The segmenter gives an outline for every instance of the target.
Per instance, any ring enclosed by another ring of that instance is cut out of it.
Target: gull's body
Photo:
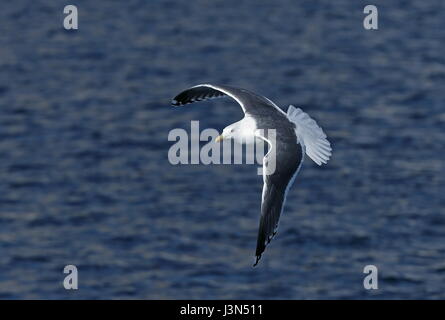
[[[288,191],[298,173],[303,161],[305,153],[319,165],[326,163],[331,155],[331,148],[322,129],[303,111],[290,106],[286,114],[271,101],[264,97],[244,89],[225,86],[219,86],[208,84],[204,84],[187,89],[176,96],[172,103],[175,107],[198,101],[225,96],[229,96],[238,102],[245,114],[243,119],[225,128],[222,135],[218,137],[217,141],[230,138],[240,141],[245,141],[255,137],[263,139],[269,143],[269,151],[263,159],[263,187],[261,209],[261,215],[258,233],[255,265],[257,264],[266,246],[276,233],[278,223]],[[273,128],[276,134],[275,139],[269,139],[265,132]],[[270,161],[274,161],[273,171],[268,172],[268,168],[272,168]]]

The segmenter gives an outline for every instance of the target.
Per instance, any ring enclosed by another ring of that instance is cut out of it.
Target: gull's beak
[[[224,139],[223,135],[220,135],[216,137],[215,142],[219,142],[223,140]]]

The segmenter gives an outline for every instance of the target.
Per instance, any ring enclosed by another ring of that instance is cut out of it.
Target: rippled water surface
[[[445,145],[445,49],[444,40],[445,3],[441,1],[373,1],[379,8],[379,31],[365,31],[362,25],[364,1],[130,1],[76,1],[79,11],[79,31],[66,31],[62,27],[64,1],[14,1],[0,5],[0,297],[5,299],[34,298],[249,299],[354,299],[445,298],[445,186],[443,153]],[[204,81],[244,87],[267,96],[285,110],[290,103],[301,107],[321,124],[334,147],[333,159],[321,168],[307,159],[289,195],[279,232],[265,253],[258,267],[252,268],[258,222],[262,183],[254,165],[171,165],[166,157],[172,142],[167,141],[168,132],[174,128],[190,129],[190,120],[200,120],[201,128],[221,129],[242,117],[242,111],[230,100],[214,100],[177,109],[170,107],[170,99],[181,90]],[[379,290],[371,292],[363,289],[363,267],[371,263],[379,267]],[[67,291],[62,287],[64,265],[75,264],[79,270],[79,291]]]

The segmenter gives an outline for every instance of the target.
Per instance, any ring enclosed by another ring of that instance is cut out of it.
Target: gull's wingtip
[[[253,267],[257,266],[260,259],[261,259],[261,255],[257,255],[259,256],[256,256],[256,260],[254,264],[253,263]]]
[[[175,98],[171,100],[171,105],[175,107],[177,107],[181,105],[181,103]]]

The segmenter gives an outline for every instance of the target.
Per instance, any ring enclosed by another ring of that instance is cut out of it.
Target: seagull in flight
[[[267,142],[269,147],[267,153],[263,159],[263,185],[260,220],[257,239],[255,267],[257,265],[266,247],[277,232],[279,219],[282,212],[288,191],[301,167],[305,154],[318,165],[326,164],[331,156],[331,145],[321,127],[307,114],[300,109],[290,105],[286,113],[271,101],[265,97],[244,89],[223,85],[201,84],[192,87],[178,94],[172,101],[173,106],[181,106],[199,101],[227,96],[235,100],[241,107],[244,113],[244,118],[224,128],[222,134],[215,139],[216,143],[225,139],[241,141],[247,137],[259,138]],[[275,130],[275,138],[271,139],[266,133],[271,129]]]

